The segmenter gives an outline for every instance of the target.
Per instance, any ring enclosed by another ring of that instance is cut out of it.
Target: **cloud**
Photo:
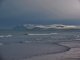
[[[80,3],[80,0],[79,1]]]
[[[46,0],[46,1],[42,3],[45,5],[44,7],[48,12],[57,14],[58,16],[58,18],[66,18],[64,19],[69,18],[79,18],[80,12],[80,2],[79,4],[78,0],[48,0],[50,1]]]
[[[30,21],[33,23],[34,22],[38,23],[36,22],[40,23],[38,22],[43,21],[46,23],[50,23],[49,22],[53,23],[55,21],[58,23],[60,22],[61,21],[58,20],[62,20],[61,23],[63,21],[65,22],[63,23],[68,23],[70,22],[66,22],[68,19],[68,21],[71,20],[73,21],[74,19],[75,21],[80,19],[80,1],[79,3],[80,0],[5,0],[1,3],[0,12],[0,20],[3,20],[5,22],[6,19],[9,23],[10,20],[14,20],[15,22],[18,21],[22,23],[22,21],[24,21],[29,22],[27,21],[31,22]],[[59,22],[57,22],[58,21],[59,21]]]
[[[0,0],[1,3],[2,0]]]
[[[0,5],[2,1],[3,0],[0,0]]]
[[[30,14],[33,14],[33,12],[40,13],[47,15],[52,18],[54,18],[58,19],[56,18],[60,19],[65,18],[63,19],[70,18],[76,18],[74,19],[79,18],[80,12],[80,3],[79,2],[80,0],[8,0],[4,1],[4,3],[2,4],[2,8],[0,13],[1,13],[3,17],[17,16],[20,15],[27,14],[27,12],[30,12]]]

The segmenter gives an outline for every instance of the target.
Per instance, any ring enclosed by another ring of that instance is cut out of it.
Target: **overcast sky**
[[[80,0],[2,0],[0,4],[0,28],[4,27],[8,28],[6,27],[9,27],[22,24],[28,24],[26,23],[31,24],[29,23],[34,24],[75,24],[80,25],[79,23],[80,21]]]

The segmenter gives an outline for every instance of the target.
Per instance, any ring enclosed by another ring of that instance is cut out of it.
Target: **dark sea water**
[[[69,48],[65,46],[59,45],[58,43],[66,41],[72,41],[76,39],[79,39],[80,37],[80,32],[61,32],[47,31],[0,31],[0,60],[13,60],[17,59],[15,60],[30,58],[30,57],[42,55],[47,54],[51,54],[64,52],[68,50],[69,50]],[[27,34],[29,35],[26,35]]]

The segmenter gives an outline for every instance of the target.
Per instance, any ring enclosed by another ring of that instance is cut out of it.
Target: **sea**
[[[4,30],[2,31],[1,29],[0,34],[0,60],[21,60],[29,58],[36,56],[46,55],[50,54],[54,54],[64,52],[69,50],[70,48],[66,46],[61,45],[58,43],[70,41],[74,41],[75,40],[76,42],[76,39],[80,39],[80,31],[13,31],[9,30],[9,31]]]

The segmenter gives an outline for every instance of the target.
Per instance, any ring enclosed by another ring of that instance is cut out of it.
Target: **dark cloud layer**
[[[60,24],[58,23],[63,24],[80,24],[77,22],[80,22],[80,0],[5,0],[3,1],[2,1],[0,9],[0,25],[1,29],[4,25],[4,27],[9,27],[14,26],[20,24],[32,23],[33,24]],[[1,0],[0,1],[1,3]]]
[[[0,0],[0,5],[2,1],[3,0]]]
[[[2,0],[0,0],[1,3]]]

